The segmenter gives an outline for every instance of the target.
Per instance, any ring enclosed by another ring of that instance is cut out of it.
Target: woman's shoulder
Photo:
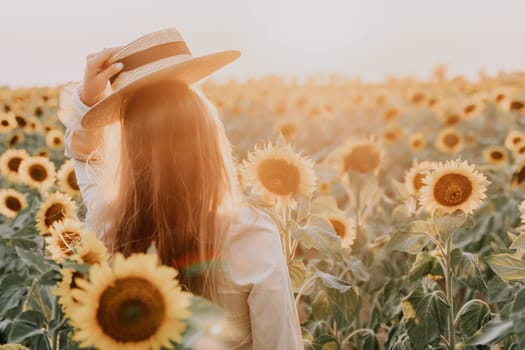
[[[256,283],[258,279],[265,278],[266,275],[274,273],[277,270],[281,270],[286,266],[281,243],[279,231],[271,216],[259,209],[248,205],[239,209],[234,215],[229,227],[226,237],[223,257],[228,264],[233,279],[239,283],[244,285]]]

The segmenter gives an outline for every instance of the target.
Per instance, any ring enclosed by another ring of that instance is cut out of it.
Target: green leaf
[[[301,287],[305,280],[306,276],[306,268],[304,262],[300,260],[294,260],[289,264],[288,268],[292,287],[295,290]]]
[[[485,302],[478,299],[474,299],[469,301],[459,310],[458,314],[460,325],[464,335],[471,337],[476,332],[486,323],[490,320],[490,310],[489,305]]]
[[[506,253],[502,254],[498,254],[489,256],[484,259],[490,266],[495,273],[501,277],[504,281],[508,281],[519,280],[525,281],[525,261],[522,261],[523,253],[515,253],[513,254]]]
[[[412,254],[416,254],[422,250],[430,241],[430,237],[424,233],[415,233],[402,230],[394,233],[387,245],[385,249],[392,250],[397,250]]]
[[[327,273],[321,271],[314,266],[313,265],[314,273],[319,279],[317,280],[321,281],[320,286],[324,288],[330,301],[333,316],[339,328],[347,327],[358,314],[361,304],[361,300],[359,294],[358,289],[351,284]]]
[[[12,323],[10,327],[10,331],[8,337],[9,342],[16,343],[21,343],[28,339],[32,338],[32,337],[45,335],[45,330],[44,328],[45,320],[44,316],[41,312],[30,310],[24,312]]]
[[[341,241],[339,237],[335,232],[329,221],[322,217],[318,216],[311,216],[306,226],[293,225],[292,232],[293,237],[301,242],[306,249],[314,248],[328,256],[335,257],[341,257]]]
[[[460,227],[464,225],[467,220],[468,216],[463,213],[464,212],[459,211],[459,212],[453,214],[440,216],[433,216],[434,225],[435,224],[440,236],[442,237],[443,241],[447,241],[448,237],[456,232]]]
[[[525,232],[522,232],[520,235],[515,238],[510,246],[511,249],[516,249],[521,250],[525,249]]]
[[[17,275],[9,275],[2,279],[0,286],[0,316],[5,314],[8,311],[15,308],[20,307],[24,297],[27,292],[28,288],[27,283],[23,278]]]
[[[481,272],[479,268],[479,261],[478,256],[467,252],[464,252],[458,248],[455,248],[451,253],[451,265],[455,275],[459,280],[469,287],[476,290],[486,290],[486,284],[484,280]]]
[[[464,346],[487,345],[491,345],[496,343],[500,340],[513,333],[513,322],[509,319],[504,319],[498,318],[492,320],[488,322],[470,338],[466,340],[463,344]]]
[[[322,334],[313,340],[313,343],[314,349],[319,350],[340,350],[341,348],[339,343],[335,337],[329,334]]]
[[[514,332],[518,342],[520,348],[525,349],[525,289],[522,289],[516,297],[512,306],[510,317],[512,319]]]
[[[43,255],[29,251],[16,247],[17,254],[27,266],[33,267],[35,270],[42,274],[44,274],[51,269],[58,269],[56,264],[52,263],[43,256]]]
[[[442,291],[436,290],[428,293],[424,292],[421,288],[417,288],[402,300],[402,305],[407,331],[415,349],[424,349],[430,344],[440,339],[440,336],[445,334],[447,330],[449,306],[446,300],[446,297]]]
[[[439,262],[437,258],[425,252],[418,253],[414,262],[409,272],[409,276],[412,281],[416,281],[428,275],[437,276],[444,276],[443,271]]]

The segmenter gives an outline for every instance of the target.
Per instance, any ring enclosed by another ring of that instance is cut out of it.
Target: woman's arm
[[[290,283],[288,269],[282,249],[280,235],[276,226],[269,216],[261,211],[249,208],[246,212],[242,212],[242,224],[232,228],[236,231],[229,251],[233,262],[231,269],[233,280],[244,290],[248,292],[247,302],[249,309],[253,350],[292,350],[303,349],[303,345],[299,320]]]
[[[113,47],[87,56],[83,82],[79,83],[70,82],[62,88],[60,99],[60,105],[58,117],[65,127],[65,156],[72,158],[78,185],[84,202],[87,208],[86,221],[88,227],[92,227],[91,222],[96,206],[104,204],[104,199],[98,198],[96,194],[101,172],[104,128],[94,128],[86,129],[81,126],[81,119],[90,107],[102,99],[108,87],[108,79],[123,68],[122,63],[107,64],[108,59],[121,47]]]
[[[81,127],[80,121],[84,114],[89,108],[80,100],[79,93],[80,83],[74,82],[70,82],[62,87],[60,98],[60,105],[58,113],[58,118],[65,125],[64,140],[64,154],[68,157],[70,157],[75,170],[76,179],[81,193],[82,198],[87,209],[86,219],[89,223],[90,214],[93,212],[93,208],[97,203],[95,200],[95,194],[98,182],[99,182],[101,161],[94,154],[99,154],[102,147],[103,139],[103,129],[91,129],[87,130]]]

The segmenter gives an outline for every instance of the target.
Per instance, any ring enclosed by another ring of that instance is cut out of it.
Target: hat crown
[[[156,46],[173,42],[185,42],[182,36],[178,30],[174,28],[168,28],[144,35],[136,39],[130,43],[126,45],[120,50],[111,56],[109,62],[114,63],[138,52],[143,51]]]

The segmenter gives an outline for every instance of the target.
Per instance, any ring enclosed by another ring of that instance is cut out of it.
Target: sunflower
[[[371,139],[362,141],[350,142],[338,148],[332,153],[331,158],[335,158],[337,166],[342,174],[344,174],[351,170],[362,174],[373,173],[377,172],[381,164],[381,151],[376,141]]]
[[[43,235],[49,234],[52,226],[55,222],[63,220],[67,218],[76,218],[76,212],[77,208],[76,204],[67,194],[56,192],[47,196],[40,206],[40,207],[35,216],[37,230]]]
[[[521,141],[515,145],[512,151],[513,155],[517,158],[522,158],[525,154],[525,140],[524,140],[522,141]]]
[[[17,123],[15,117],[12,113],[0,113],[0,133],[8,133],[12,131],[13,129],[17,127]]]
[[[78,301],[72,295],[72,290],[78,287],[76,283],[77,279],[81,278],[85,279],[85,276],[81,273],[73,269],[67,268],[63,268],[61,271],[62,279],[54,290],[52,290],[52,294],[58,297],[58,302],[61,306],[62,310],[68,318],[74,311],[76,306],[78,306]]]
[[[341,244],[343,248],[351,248],[353,244],[356,237],[356,232],[352,229],[352,225],[348,219],[341,213],[337,213],[333,213],[325,214],[325,218],[329,221],[333,228],[335,232],[341,239]]]
[[[58,183],[61,189],[66,193],[73,197],[80,195],[80,190],[77,181],[75,171],[73,164],[71,160],[66,160],[60,168],[57,174]]]
[[[17,216],[20,211],[27,207],[27,203],[25,195],[13,189],[0,189],[0,214],[1,214],[8,218],[13,218]]]
[[[424,134],[420,132],[411,135],[409,139],[409,145],[412,152],[416,153],[421,151],[426,147],[427,143],[427,142],[426,138]]]
[[[316,180],[313,168],[313,163],[310,159],[305,158],[294,152],[290,146],[283,143],[275,146],[269,143],[261,149],[256,148],[241,165],[241,176],[245,184],[245,188],[251,186],[253,192],[261,197],[265,202],[270,203],[274,202],[276,198],[281,198],[291,196],[298,194],[309,197],[314,189]]]
[[[24,140],[24,133],[18,130],[14,130],[16,131],[11,132],[9,136],[6,141],[6,144],[8,148],[11,148],[22,143]]]
[[[461,110],[464,119],[470,119],[474,118],[478,116],[483,112],[484,106],[483,102],[476,98],[470,98],[465,101],[461,104]]]
[[[332,183],[330,182],[320,182],[317,187],[317,190],[320,195],[330,195],[332,192]]]
[[[511,183],[512,188],[517,188],[522,186],[525,181],[525,161],[523,160],[518,163],[518,164],[514,166],[514,171],[512,176]]]
[[[80,233],[81,239],[80,245],[77,246],[73,259],[80,263],[90,265],[101,264],[107,261],[107,249],[103,242],[98,239],[96,234],[92,231],[84,231]]]
[[[459,113],[458,113],[454,111],[449,111],[443,114],[442,114],[441,118],[440,118],[443,123],[444,124],[448,127],[452,127],[457,125],[461,122],[462,118]]]
[[[26,125],[27,127],[28,122],[26,118],[27,117],[25,117],[21,115],[15,115],[15,120],[17,124],[17,127],[21,129],[25,129]]]
[[[384,130],[382,136],[384,143],[389,144],[393,144],[400,140],[404,135],[404,129],[397,125],[391,125]]]
[[[517,130],[511,130],[507,135],[504,142],[504,146],[508,149],[512,151],[517,147],[517,145],[524,141],[525,141],[525,133],[522,132]]]
[[[49,158],[40,156],[32,156],[24,159],[21,163],[18,171],[22,182],[43,192],[50,188],[54,184],[56,175],[55,167],[54,163],[49,160]]]
[[[27,132],[35,133],[43,131],[42,130],[42,125],[40,121],[35,117],[31,117],[28,119],[28,123],[25,129],[26,129]]]
[[[508,164],[509,158],[507,151],[504,147],[495,145],[494,146],[490,146],[486,148],[483,152],[483,156],[485,161],[490,164],[498,166],[504,166]]]
[[[510,112],[522,113],[525,109],[525,96],[523,95],[517,95],[509,98],[507,106],[507,110]]]
[[[79,301],[74,313],[70,315],[71,323],[76,329],[74,337],[82,347],[94,347],[101,350],[114,349],[159,349],[163,347],[172,348],[171,342],[181,342],[182,336],[186,329],[185,320],[190,316],[191,294],[181,290],[177,278],[178,270],[165,266],[158,266],[156,255],[134,254],[126,259],[118,252],[114,257],[112,264],[95,265],[90,268],[89,281],[82,279],[74,280],[79,287],[72,290],[72,297]]]
[[[409,102],[413,104],[414,105],[420,105],[424,103],[425,103],[427,97],[426,96],[424,92],[419,91],[415,91],[408,95]]]
[[[512,94],[512,90],[507,87],[503,87],[499,86],[501,87],[497,87],[492,91],[491,92],[491,96],[490,100],[497,105],[501,105],[508,101],[509,98]]]
[[[10,181],[16,183],[20,182],[19,169],[20,165],[24,159],[30,157],[26,150],[22,149],[9,149],[4,152],[0,157],[0,172]]]
[[[435,165],[435,163],[427,161],[424,161],[414,165],[406,174],[404,183],[408,193],[416,197],[420,196],[420,191],[424,184],[423,179],[425,178],[429,171],[433,169]]]
[[[278,125],[278,130],[283,136],[286,140],[292,140],[296,137],[297,129],[298,127],[296,123],[289,121],[285,122],[283,122]]]
[[[81,241],[81,231],[82,231],[80,223],[76,220],[69,218],[64,218],[66,219],[54,222],[49,229],[51,235],[46,238],[46,247],[51,254],[51,257],[58,262],[62,262],[64,258],[69,258],[74,254],[75,250],[79,245]]]
[[[46,145],[51,149],[62,149],[64,145],[64,136],[63,134],[60,130],[54,129],[47,132],[45,140],[46,140]]]
[[[440,213],[447,214],[453,213],[458,210],[462,211],[466,214],[471,214],[482,202],[486,197],[485,192],[489,182],[486,177],[475,170],[474,165],[469,164],[467,161],[458,160],[448,161],[444,163],[438,163],[435,167],[423,180],[424,185],[421,189],[420,203],[428,212],[433,213],[438,209]]]
[[[382,117],[383,121],[388,122],[389,122],[397,118],[400,114],[400,112],[398,108],[392,106],[392,107],[386,109],[383,114]]]
[[[462,135],[457,132],[454,128],[446,128],[441,131],[437,136],[435,143],[436,148],[444,153],[456,153],[461,152],[464,146],[464,141]]]
[[[36,156],[49,158],[49,149],[45,147],[40,147],[33,152],[33,156]]]

